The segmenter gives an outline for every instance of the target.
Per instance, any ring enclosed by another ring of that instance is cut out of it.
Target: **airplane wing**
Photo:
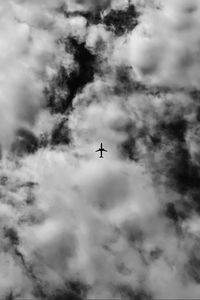
[[[102,151],[107,152],[109,152],[103,148]]]
[[[99,149],[94,152],[98,152],[102,150],[100,149]]]

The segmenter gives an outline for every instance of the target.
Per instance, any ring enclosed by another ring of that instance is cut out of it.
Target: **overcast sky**
[[[199,153],[200,111],[199,101],[200,65],[200,4],[198,0],[101,0],[97,1],[89,0],[0,0],[0,139],[1,149],[0,172],[0,299],[6,299],[68,299],[155,299],[200,299],[200,208],[199,203],[200,157]],[[102,142],[108,151],[101,160],[96,152]]]

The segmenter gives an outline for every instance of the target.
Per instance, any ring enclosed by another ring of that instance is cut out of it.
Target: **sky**
[[[200,117],[199,97],[200,65],[200,5],[198,0],[103,0],[99,1],[85,0],[43,0],[1,0],[0,8],[0,147],[0,299],[6,299],[100,299],[199,299],[200,295],[200,217],[199,195],[200,167],[199,145]],[[104,159],[100,159],[97,150],[101,142],[108,152],[104,153]]]

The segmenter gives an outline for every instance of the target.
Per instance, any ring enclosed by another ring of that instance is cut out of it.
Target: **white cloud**
[[[151,9],[146,10],[146,14],[141,17],[139,27],[135,30],[132,33],[130,44],[130,57],[135,68],[140,72],[142,77],[151,83],[174,86],[194,87],[198,87],[199,83],[199,52],[198,48],[199,42],[198,34],[200,25],[199,20],[199,5],[198,1],[162,1],[162,8],[158,10]]]
[[[0,43],[0,107],[1,143],[8,144],[12,139],[16,128],[28,124],[38,136],[45,132],[50,135],[54,125],[62,116],[58,114],[53,116],[40,108],[44,84],[55,74],[60,63],[71,70],[75,62],[72,54],[65,54],[63,45],[58,46],[57,40],[72,35],[80,42],[85,42],[87,48],[99,57],[95,66],[100,69],[94,80],[78,91],[73,103],[73,109],[69,116],[68,125],[72,135],[70,145],[39,149],[35,154],[14,159],[11,155],[1,161],[1,171],[9,180],[0,186],[1,191],[0,236],[1,244],[0,297],[7,297],[10,291],[22,297],[33,297],[37,282],[49,297],[58,290],[65,290],[67,280],[75,279],[89,285],[88,298],[122,298],[120,287],[125,286],[135,290],[143,289],[155,298],[198,298],[199,285],[187,270],[191,254],[196,249],[199,232],[199,221],[196,215],[176,225],[164,215],[165,205],[169,202],[182,204],[190,200],[189,193],[184,196],[167,183],[167,171],[174,166],[173,156],[178,142],[160,129],[162,123],[170,124],[182,117],[188,124],[185,146],[194,162],[198,165],[198,126],[196,122],[196,106],[191,98],[183,92],[156,93],[146,89],[134,89],[134,79],[140,80],[142,84],[147,83],[165,85],[172,89],[174,85],[184,87],[198,86],[199,77],[198,60],[199,5],[197,1],[163,1],[160,10],[155,9],[157,2],[152,0],[150,4],[139,3],[142,14],[139,25],[128,35],[117,37],[102,25],[92,25],[88,27],[86,18],[79,16],[66,18],[58,13],[58,7],[65,3],[70,9],[81,8],[109,7],[111,1],[95,2],[79,0],[77,5],[71,1],[15,1],[0,3],[0,33],[2,37]],[[123,79],[116,79],[120,67],[126,68],[131,65],[135,72],[124,80],[130,79],[130,89],[123,88]],[[8,227],[14,228],[19,236],[19,246],[14,245],[4,231]],[[137,152],[138,159],[132,160],[122,154],[121,148],[128,140],[130,151]],[[101,142],[108,151],[103,160],[98,159],[98,155],[95,151]],[[159,146],[153,148],[151,139],[156,137],[161,139]],[[33,188],[23,186],[27,182],[37,182]],[[24,263],[16,253],[16,249],[23,254]],[[28,197],[32,199],[32,204],[26,202]]]

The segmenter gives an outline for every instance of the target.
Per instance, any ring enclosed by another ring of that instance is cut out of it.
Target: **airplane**
[[[109,152],[103,148],[102,144],[101,142],[101,147],[97,150],[95,151],[97,152],[101,152],[100,157],[98,158],[103,158],[102,152]]]

